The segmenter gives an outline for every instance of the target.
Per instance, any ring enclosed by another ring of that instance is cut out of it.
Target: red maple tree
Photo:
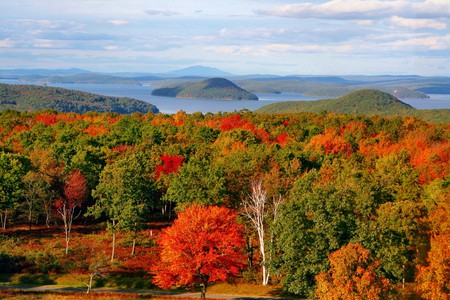
[[[243,266],[245,261],[245,256],[242,250],[245,244],[242,235],[243,227],[236,222],[236,213],[225,207],[193,205],[187,208],[184,212],[180,213],[172,226],[164,229],[159,237],[158,242],[161,249],[159,262],[153,269],[155,284],[163,288],[168,288],[172,286],[184,286],[191,287],[197,285],[201,286],[201,297],[205,298],[207,284],[211,282],[224,281],[229,275],[236,275]]]
[[[80,209],[77,213],[77,209],[81,206],[83,200],[87,197],[88,193],[87,181],[86,178],[80,171],[76,170],[70,174],[65,182],[62,195],[59,198],[54,205],[54,207],[58,215],[63,222],[65,235],[66,245],[65,253],[68,254],[70,236],[73,220],[79,216],[81,212]]]
[[[161,159],[162,163],[156,167],[156,172],[155,179],[157,179],[163,174],[167,174],[178,173],[179,169],[185,159],[181,156],[174,155],[170,155],[166,154],[168,155],[162,155],[160,159]]]

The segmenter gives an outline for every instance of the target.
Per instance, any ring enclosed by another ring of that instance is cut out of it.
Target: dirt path
[[[138,289],[130,290],[126,289],[106,288],[93,288],[91,293],[125,293],[156,296],[166,296],[186,298],[200,298],[200,293],[192,292],[183,292],[169,291]],[[13,290],[23,292],[44,292],[67,293],[85,293],[87,288],[77,287],[54,285],[31,286],[23,285],[4,285],[0,286],[0,290]],[[297,298],[279,297],[252,296],[250,295],[236,295],[214,294],[207,293],[206,297],[212,299],[248,300],[301,300]]]

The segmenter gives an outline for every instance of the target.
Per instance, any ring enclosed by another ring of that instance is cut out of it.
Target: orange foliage
[[[334,252],[328,256],[331,267],[328,272],[321,272],[316,276],[317,288],[315,295],[319,299],[336,300],[345,299],[364,300],[369,299],[373,300],[378,299],[386,299],[390,286],[389,281],[382,276],[377,275],[376,270],[380,264],[371,260],[369,251],[357,242],[356,244],[349,244]]]
[[[428,254],[428,260],[429,264],[428,266],[419,268],[419,272],[417,278],[419,290],[422,292],[422,296],[426,299],[435,300],[441,300],[450,299],[450,235],[439,235],[432,237],[430,250]]]
[[[159,262],[152,268],[155,274],[154,283],[163,288],[174,286],[191,286],[197,284],[205,285],[209,282],[224,281],[229,275],[237,275],[245,260],[245,256],[242,251],[245,244],[242,235],[243,227],[236,222],[237,214],[227,208],[214,206],[206,207],[194,205],[187,208],[184,212],[180,213],[172,226],[162,230],[158,240],[161,250]]]
[[[105,127],[102,125],[90,125],[82,132],[86,133],[92,137],[98,136],[104,134],[109,133],[109,130]]]
[[[344,138],[337,134],[333,128],[327,128],[323,134],[315,135],[317,136],[312,137],[307,147],[321,153],[331,154],[336,155],[345,154],[343,155],[349,156],[352,152],[352,148],[351,144],[347,142]]]
[[[414,129],[407,134],[397,143],[393,142],[388,135],[381,133],[370,139],[360,141],[359,146],[359,152],[366,156],[374,156],[383,157],[403,149],[407,150],[410,155],[410,161],[413,167],[419,171],[419,181],[422,185],[428,183],[438,178],[444,178],[449,175],[450,155],[450,140],[438,141],[433,141],[428,133],[422,129]]]

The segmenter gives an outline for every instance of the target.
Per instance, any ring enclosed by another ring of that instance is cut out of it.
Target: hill
[[[136,99],[105,96],[61,88],[30,85],[16,85],[0,84],[0,110],[10,109],[22,111],[51,109],[62,112],[69,112],[84,113],[88,111],[107,112],[114,112],[126,114],[136,112],[140,112],[145,113],[150,111],[156,113],[159,111],[157,107],[151,104]]]
[[[241,88],[227,79],[221,78],[212,78],[200,82],[188,83],[171,87],[160,88],[153,90],[152,95],[159,96],[175,97],[180,98],[203,99],[226,100],[258,100],[257,96]]]
[[[226,77],[233,76],[232,74],[213,67],[197,66],[192,66],[185,68],[181,69],[172,71],[165,74],[165,75],[170,76],[189,76],[210,77]]]
[[[326,111],[335,113],[354,114],[389,116],[415,116],[431,122],[441,122],[450,123],[450,110],[445,109],[437,110],[418,110],[407,104],[399,100],[390,94],[376,90],[366,89],[350,93],[337,99],[310,101],[301,101],[283,102],[272,104],[260,108],[255,112],[262,113],[286,113],[309,112],[322,112]]]

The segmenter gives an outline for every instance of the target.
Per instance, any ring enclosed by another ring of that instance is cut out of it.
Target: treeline
[[[158,109],[153,105],[136,99],[106,96],[62,88],[54,87],[30,85],[9,85],[0,83],[0,110],[4,110],[9,109],[23,111],[34,111],[50,109],[62,112],[66,112],[85,113],[90,111],[105,112],[113,112],[125,114],[136,112],[144,113],[149,112],[157,113]]]
[[[255,114],[247,111],[212,114],[141,114],[123,115],[112,113],[73,114],[48,111],[30,113],[9,111],[0,112],[0,209],[2,225],[5,229],[14,224],[51,224],[57,220],[65,230],[65,253],[70,255],[71,223],[98,218],[107,222],[112,241],[119,232],[129,232],[133,240],[131,252],[139,241],[142,228],[155,213],[171,214],[193,204],[225,206],[238,212],[246,225],[248,264],[242,274],[246,280],[259,282],[263,270],[265,283],[281,283],[285,290],[297,295],[327,298],[327,291],[342,284],[352,284],[367,292],[367,281],[387,295],[393,285],[405,282],[414,283],[426,298],[433,293],[448,296],[449,276],[439,276],[450,271],[449,257],[450,223],[450,189],[449,185],[450,131],[448,125],[427,123],[412,117],[391,118],[311,113],[287,114]],[[259,196],[266,200],[261,224],[265,229],[262,235],[249,220],[249,198]],[[114,243],[108,255],[115,260]]]

